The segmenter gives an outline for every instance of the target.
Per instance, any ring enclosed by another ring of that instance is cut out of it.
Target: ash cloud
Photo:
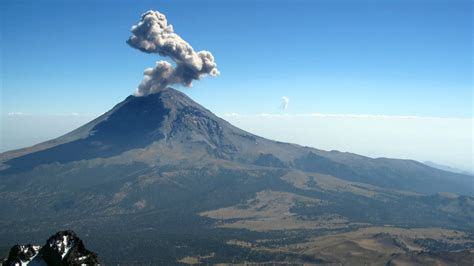
[[[126,41],[130,46],[146,53],[157,54],[171,59],[175,64],[175,66],[166,61],[158,61],[154,68],[147,68],[144,72],[144,77],[137,89],[135,95],[142,96],[157,92],[166,87],[172,84],[179,84],[187,87],[191,87],[194,80],[199,80],[206,75],[217,76],[219,72],[213,56],[209,51],[195,51],[192,46],[175,33],[172,25],[168,24],[166,17],[159,12],[150,10],[142,14],[140,22],[131,28],[132,36]]]

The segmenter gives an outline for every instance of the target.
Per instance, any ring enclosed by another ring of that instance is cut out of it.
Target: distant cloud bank
[[[453,118],[433,117],[429,117],[409,115],[389,115],[367,114],[341,114],[319,113],[295,114],[280,114],[270,113],[248,114],[244,114],[232,112],[233,113],[224,113],[223,116],[226,117],[273,117],[277,118],[286,117],[308,117],[331,118],[361,118],[384,119],[416,119],[429,120],[438,119],[461,120],[473,120],[473,118]]]
[[[473,134],[473,118],[454,118],[426,117],[410,115],[344,114],[329,114],[319,113],[297,114],[273,114],[269,113],[253,114],[226,113],[221,116],[233,124],[243,129],[266,138],[329,150],[347,151],[373,157],[386,157],[412,159],[420,161],[432,161],[472,172],[474,171]]]
[[[473,135],[474,118],[452,118],[426,117],[410,115],[341,114],[326,114],[320,113],[298,114],[272,114],[268,113],[254,114],[226,113],[219,116],[243,129],[266,138],[308,146],[326,150],[334,150],[347,151],[374,157],[385,157],[414,159],[420,161],[430,161],[469,171],[474,173]],[[46,115],[38,115],[19,112],[12,112],[1,115],[0,151],[4,151],[28,146],[60,136],[94,119],[99,114],[80,114],[70,113]]]

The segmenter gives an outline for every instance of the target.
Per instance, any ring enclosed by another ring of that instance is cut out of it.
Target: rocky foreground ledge
[[[7,259],[2,262],[2,266],[19,265],[85,265],[99,265],[98,257],[95,253],[86,249],[81,239],[72,231],[68,230],[58,232],[47,240],[45,246],[37,246],[29,244],[25,245],[16,245],[11,248]]]

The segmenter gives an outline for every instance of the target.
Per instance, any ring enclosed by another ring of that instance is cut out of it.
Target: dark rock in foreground
[[[86,249],[82,241],[73,231],[68,230],[66,231],[60,231],[49,238],[44,246],[35,246],[30,244],[26,245],[16,245],[12,247],[6,260],[1,264],[5,266],[10,265],[98,265],[99,262],[96,254]]]

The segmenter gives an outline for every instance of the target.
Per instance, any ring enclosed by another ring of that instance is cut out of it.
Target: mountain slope
[[[39,242],[46,232],[70,228],[79,233],[107,263],[132,262],[169,264],[191,255],[206,259],[208,263],[227,262],[236,257],[257,261],[285,260],[271,253],[226,243],[235,239],[246,241],[269,240],[267,250],[276,243],[283,244],[299,243],[310,236],[348,231],[367,226],[440,227],[470,231],[473,227],[474,201],[472,197],[472,177],[438,170],[414,161],[380,158],[374,159],[354,154],[322,150],[269,140],[238,129],[193,101],[181,92],[169,88],[142,98],[130,96],[108,112],[87,124],[59,138],[27,148],[0,154],[0,208],[4,219],[0,219],[0,244],[10,245],[24,239]],[[461,248],[469,247],[471,236],[465,233],[462,238]],[[307,261],[308,257],[300,257],[287,253],[289,260]],[[452,244],[438,244],[448,247]]]
[[[143,97],[130,96],[111,110],[93,121],[59,138],[32,147],[1,154],[0,161],[4,169],[1,174],[17,173],[31,170],[38,165],[61,163],[99,158],[111,158],[132,150],[144,149],[152,154],[158,146],[168,148],[177,161],[200,157],[228,160],[241,163],[295,168],[310,172],[315,172],[332,175],[351,181],[363,182],[375,185],[424,193],[448,192],[472,195],[472,176],[452,173],[433,168],[411,160],[399,160],[382,158],[374,159],[353,154],[334,151],[330,152],[268,140],[238,129],[193,101],[182,93],[170,88],[158,93]],[[161,159],[158,154],[153,158],[144,160],[153,164],[160,163]],[[128,158],[128,160],[144,161],[140,158]],[[163,158],[167,163],[171,163],[168,158]]]

